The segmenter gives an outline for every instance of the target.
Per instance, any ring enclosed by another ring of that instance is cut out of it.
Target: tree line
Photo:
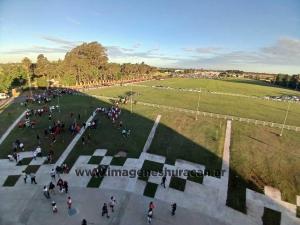
[[[50,61],[42,54],[38,55],[36,63],[31,62],[29,58],[25,57],[21,63],[14,63],[0,64],[0,92],[6,92],[12,88],[25,85],[46,86],[54,82],[67,86],[82,85],[104,85],[115,81],[148,79],[155,75],[157,71],[157,68],[148,65],[143,62],[138,64],[125,63],[121,64],[108,62],[108,57],[105,48],[97,42],[92,42],[90,43],[84,43],[67,52],[63,60]]]
[[[278,74],[275,79],[274,82],[274,84],[284,87],[293,89],[298,90],[300,89],[300,74],[296,75],[292,75],[292,76],[285,74]]]

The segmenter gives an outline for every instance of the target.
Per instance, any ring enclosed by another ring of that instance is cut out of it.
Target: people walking
[[[53,167],[50,172],[51,179],[52,178],[55,182],[56,178],[56,173]]]
[[[46,198],[49,199],[50,198],[50,194],[48,189],[46,185],[45,185],[43,189],[43,193]]]
[[[68,182],[66,181],[63,182],[63,186],[66,194],[67,192],[68,194]]]
[[[62,192],[63,192],[64,188],[63,187],[63,181],[60,177],[57,183],[58,188],[59,186],[59,191]]]
[[[49,192],[52,192],[50,193],[55,194],[55,189],[54,191],[55,187],[55,186],[52,182],[52,180],[49,185]]]
[[[161,185],[165,188],[167,187],[165,186],[166,180],[166,176],[165,174],[162,178],[161,183]]]
[[[67,198],[67,203],[68,209],[71,209],[72,205],[72,200],[70,196]]]
[[[152,212],[155,207],[154,203],[152,201],[149,203],[149,207],[148,211],[150,211],[151,210]]]
[[[172,215],[175,215],[176,207],[177,209],[177,205],[178,204],[174,203],[171,205],[172,211]]]
[[[34,173],[31,173],[30,176],[31,180],[31,184],[34,184],[32,183],[37,184],[36,179],[36,177]]]
[[[87,223],[86,219],[83,219],[81,225],[87,225]]]
[[[152,221],[153,211],[151,208],[148,212],[147,218],[148,224],[151,224]]]
[[[24,170],[23,172],[23,178],[25,185],[27,183],[27,179],[28,177],[26,172]]]
[[[115,200],[114,196],[111,196],[109,205],[111,209],[112,212],[114,212],[114,207],[116,203],[116,198]]]
[[[107,218],[109,218],[107,205],[105,202],[102,208],[102,216],[106,215]]]
[[[51,206],[52,204],[52,209],[53,213],[57,213],[58,210],[57,209],[56,203],[53,199]]]

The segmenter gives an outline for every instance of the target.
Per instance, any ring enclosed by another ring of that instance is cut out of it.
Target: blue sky
[[[0,0],[0,62],[16,62],[27,56],[34,60],[38,54],[43,54],[51,60],[62,59],[67,51],[83,42],[97,41],[107,48],[110,61],[115,62],[144,62],[155,66],[172,67],[186,67],[220,69],[240,69],[249,71],[300,73],[300,0],[181,0],[111,0],[107,1],[97,0],[53,0],[49,1],[35,0]]]

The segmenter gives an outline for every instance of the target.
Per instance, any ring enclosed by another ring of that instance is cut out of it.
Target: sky
[[[246,71],[279,73],[300,74],[300,0],[149,0],[46,0],[0,0],[0,62],[19,62],[26,56],[35,61],[38,54],[43,54],[50,60],[63,59],[65,54],[76,46],[84,42],[97,41],[106,47],[110,62],[122,63],[126,62],[137,63],[144,62],[151,65],[161,67],[220,69],[238,69]]]

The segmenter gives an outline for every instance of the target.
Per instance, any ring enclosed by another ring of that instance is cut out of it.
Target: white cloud
[[[81,23],[77,20],[71,17],[66,17],[66,20],[71,23],[76,25],[80,25]]]
[[[223,48],[217,47],[199,47],[195,48],[183,48],[182,50],[186,52],[189,52],[203,54],[212,54],[217,53]]]
[[[141,44],[142,43],[135,43],[132,47],[136,49],[139,48],[140,48]]]
[[[66,46],[70,46],[74,47],[82,43],[83,42],[77,41],[71,41],[55,37],[49,36],[42,36],[41,38],[48,41],[53,43],[56,44],[61,44]]]
[[[281,38],[275,43],[269,46],[263,47],[259,49],[251,51],[242,51],[222,52],[218,52],[214,54],[208,56],[204,54],[197,54],[180,60],[175,64],[169,65],[172,66],[188,67],[205,68],[215,68],[224,69],[229,68],[253,70],[265,71],[269,70],[274,72],[275,68],[280,73],[280,68],[284,68],[285,73],[289,71],[288,68],[292,68],[289,73],[300,73],[300,39],[286,38]],[[189,51],[194,53],[199,52],[204,53],[209,53],[219,49],[207,48],[195,48],[193,49],[182,49],[185,51]]]

